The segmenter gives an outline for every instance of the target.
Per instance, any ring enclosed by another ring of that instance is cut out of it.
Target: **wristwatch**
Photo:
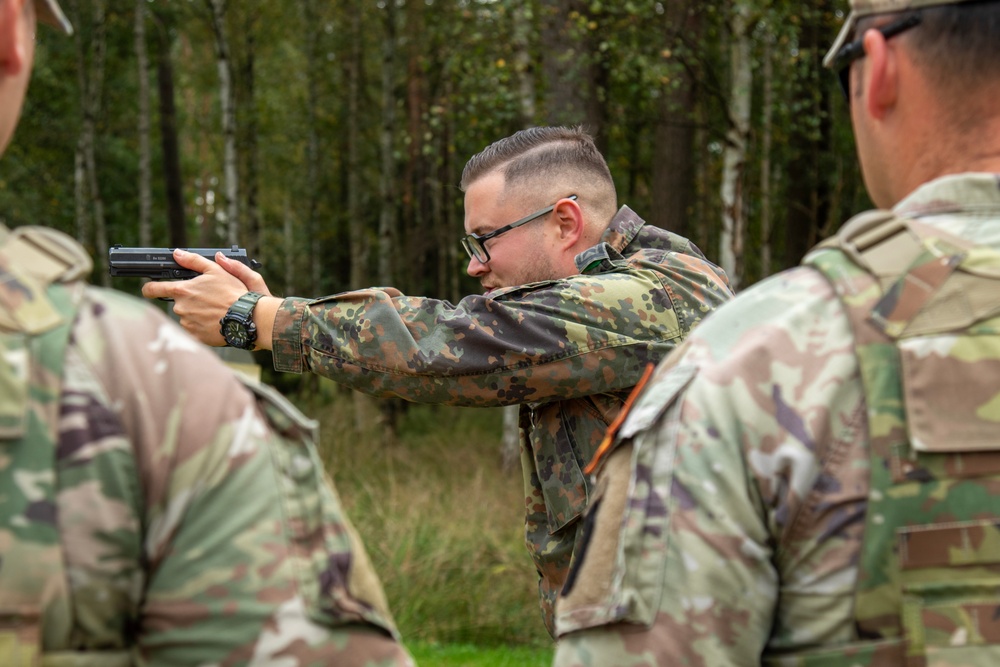
[[[248,292],[236,300],[220,321],[221,327],[220,331],[229,346],[240,349],[252,350],[257,337],[257,329],[252,317],[253,311],[257,303],[264,295],[256,292]]]

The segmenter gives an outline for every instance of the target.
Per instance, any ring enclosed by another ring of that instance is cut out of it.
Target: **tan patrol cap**
[[[824,58],[823,63],[824,67],[830,67],[835,57],[854,32],[859,19],[869,16],[881,14],[904,12],[911,9],[917,9],[930,6],[935,6],[964,3],[971,0],[849,0],[851,11],[835,42]]]
[[[56,0],[34,0],[36,11],[37,20],[56,28],[68,35],[73,34],[73,29],[70,23],[59,6]]]

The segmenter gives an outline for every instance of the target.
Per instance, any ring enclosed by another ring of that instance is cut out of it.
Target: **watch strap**
[[[258,301],[265,295],[251,291],[239,297],[232,305],[227,312],[227,315],[232,315],[237,316],[241,319],[245,320],[251,317],[253,311]]]

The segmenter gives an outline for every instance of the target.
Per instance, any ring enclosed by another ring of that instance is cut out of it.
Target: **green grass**
[[[380,426],[357,428],[353,395],[322,381],[308,402],[297,401],[305,413],[321,421],[321,455],[352,520],[363,539],[380,578],[405,643],[422,665],[492,667],[550,665],[553,645],[542,624],[537,601],[537,577],[523,542],[524,494],[520,469],[501,470],[501,411],[496,409],[469,409],[408,405],[401,415],[395,439],[387,437]],[[364,423],[373,422],[378,408],[370,408]]]
[[[440,667],[550,667],[553,659],[553,651],[551,647],[486,647],[457,644],[442,645],[433,643],[415,642],[408,647],[418,665]]]

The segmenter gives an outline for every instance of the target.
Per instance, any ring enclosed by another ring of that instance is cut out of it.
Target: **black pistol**
[[[119,243],[109,248],[109,272],[112,277],[143,277],[158,280],[181,280],[197,277],[199,273],[182,267],[174,261],[171,248],[122,247]],[[255,270],[262,266],[257,260],[248,258],[246,250],[235,244],[228,248],[182,248],[188,252],[196,253],[214,262],[215,253],[220,252],[228,258],[239,262]]]

